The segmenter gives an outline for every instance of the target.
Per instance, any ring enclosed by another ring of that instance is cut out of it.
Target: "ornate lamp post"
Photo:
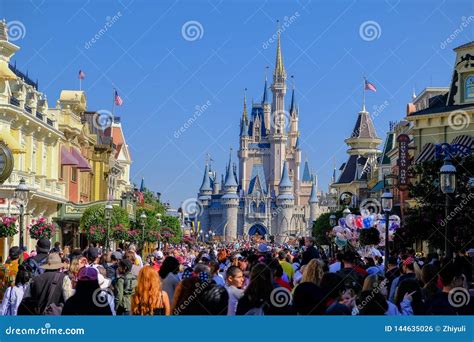
[[[456,167],[452,163],[449,151],[446,151],[443,165],[440,169],[440,186],[441,190],[445,195],[445,217],[446,221],[445,228],[445,249],[446,257],[451,258],[453,254],[452,243],[448,240],[450,240],[451,231],[448,228],[448,214],[449,208],[451,204],[451,194],[455,193],[456,185]]]
[[[106,223],[106,241],[105,248],[107,252],[109,251],[110,247],[110,228],[113,210],[113,207],[111,203],[109,201],[106,205],[104,210]]]
[[[159,227],[161,228],[162,218],[161,220],[162,215],[161,213],[157,213],[156,216],[157,222]],[[162,245],[161,247],[161,239],[160,237],[158,244],[159,244],[158,248],[161,249]]]
[[[26,183],[24,178],[21,178],[19,184],[16,188],[14,192],[14,199],[16,200],[17,206],[19,210],[19,214],[20,218],[19,223],[20,228],[19,233],[19,244],[20,248],[23,248],[24,240],[23,234],[24,226],[24,217],[29,197],[29,189]]]
[[[387,188],[381,197],[381,202],[382,208],[385,214],[385,252],[384,261],[385,271],[389,270],[388,269],[389,249],[389,217],[393,207],[393,196],[389,189]]]
[[[142,257],[144,256],[145,238],[145,227],[147,216],[145,212],[143,211],[140,216],[140,223],[142,230],[142,242],[141,247],[142,253]]]
[[[343,211],[342,213],[344,217],[344,219],[347,215],[351,214],[351,212],[348,206],[346,206],[346,207]]]

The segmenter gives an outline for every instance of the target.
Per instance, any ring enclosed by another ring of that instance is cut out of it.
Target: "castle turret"
[[[267,130],[267,134],[271,133],[269,132],[271,125],[271,105],[269,101],[268,92],[267,76],[265,76],[264,90],[263,93],[262,100],[262,104],[264,115],[264,123]]]
[[[237,189],[238,185],[236,179],[232,164],[232,149],[231,149],[228,166],[227,165],[224,187],[224,194],[221,198],[223,210],[223,223],[224,235],[226,242],[237,238],[237,217],[238,213],[239,197],[237,194]]]
[[[316,219],[317,218],[318,204],[318,198],[317,177],[313,174],[312,181],[312,185],[311,192],[309,200],[310,212],[310,218],[308,224],[308,229],[312,229],[313,223]]]
[[[283,165],[283,169],[279,186],[279,194],[277,197],[277,202],[278,220],[277,229],[274,233],[276,242],[281,244],[289,234],[292,229],[290,225],[293,214],[294,200],[293,191],[293,187],[292,182],[289,176],[287,162],[285,161]]]
[[[286,149],[288,136],[287,135],[287,114],[285,111],[284,99],[286,92],[286,72],[283,63],[283,59],[281,51],[280,32],[278,31],[277,51],[276,56],[276,62],[271,89],[273,93],[271,112],[270,127],[271,127],[269,139],[270,143],[271,159],[270,166],[272,171],[270,175],[270,180],[273,190],[277,188],[280,180],[279,178],[282,173],[283,162],[287,155]]]

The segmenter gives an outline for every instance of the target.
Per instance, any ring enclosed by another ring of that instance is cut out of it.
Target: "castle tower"
[[[293,189],[292,183],[289,175],[288,168],[286,160],[283,165],[283,169],[279,186],[279,195],[277,196],[277,200],[278,222],[276,231],[274,231],[275,239],[276,243],[283,243],[285,239],[288,235],[291,229],[290,224],[293,215],[294,199],[292,188]]]
[[[247,163],[249,156],[249,152],[248,148],[251,141],[251,137],[249,135],[249,124],[247,115],[247,111],[246,94],[244,94],[243,110],[242,115],[241,121],[240,142],[240,147],[238,152],[239,162],[239,174],[241,178],[241,187],[244,193],[246,194],[249,175],[247,173]]]
[[[273,94],[270,123],[270,134],[269,139],[271,147],[270,148],[270,169],[271,167],[270,182],[273,190],[276,190],[280,181],[280,175],[282,175],[283,162],[286,157],[286,147],[288,138],[286,130],[287,130],[287,114],[285,111],[284,99],[286,92],[286,72],[283,63],[283,59],[281,51],[280,33],[278,30],[278,36],[276,58],[276,62],[271,89]]]
[[[269,102],[268,92],[267,77],[266,75],[265,78],[264,89],[262,99],[262,104],[264,115],[264,120],[265,126],[267,129],[267,134],[269,134],[269,130],[271,126],[271,106]]]
[[[316,176],[312,176],[312,187],[310,196],[309,200],[310,212],[310,218],[308,224],[308,229],[311,230],[313,225],[313,223],[316,219],[317,217],[318,205],[318,196],[317,191],[318,193],[317,184],[317,180]]]
[[[237,188],[238,186],[232,165],[232,149],[231,149],[228,166],[227,165],[224,187],[224,194],[221,198],[222,208],[223,206],[223,211],[222,215],[223,221],[224,236],[226,241],[230,241],[237,238],[237,220],[239,201],[239,197],[237,194]]]
[[[198,200],[202,206],[203,209],[201,215],[197,218],[201,223],[201,227],[208,229],[209,225],[209,216],[208,211],[210,206],[212,191],[209,172],[209,166],[207,162],[206,164],[203,179],[200,189],[199,188]]]

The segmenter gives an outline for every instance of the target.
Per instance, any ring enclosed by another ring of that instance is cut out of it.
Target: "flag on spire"
[[[370,90],[374,92],[378,91],[377,90],[374,84],[373,84],[366,79],[365,80],[365,90]]]
[[[114,102],[116,106],[121,106],[123,104],[123,100],[122,99],[119,95],[116,89],[115,92],[115,96],[114,101],[116,102]]]
[[[78,77],[78,79],[83,80],[85,78],[85,74],[83,70],[79,70]]]

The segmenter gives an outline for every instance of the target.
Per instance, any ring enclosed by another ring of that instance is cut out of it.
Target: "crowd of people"
[[[472,260],[461,252],[453,259],[441,258],[436,254],[420,257],[409,251],[388,256],[388,268],[384,267],[384,258],[379,255],[362,257],[355,249],[340,250],[332,257],[328,257],[323,249],[317,247],[310,236],[293,245],[275,245],[263,241],[256,243],[244,242],[192,245],[185,244],[167,245],[142,259],[134,245],[121,246],[114,251],[106,251],[92,244],[86,250],[63,248],[57,242],[52,249],[49,239],[38,240],[35,251],[28,253],[18,247],[10,247],[8,260],[0,267],[1,315],[281,315],[461,315],[474,313],[474,301],[468,287],[472,281]]]

